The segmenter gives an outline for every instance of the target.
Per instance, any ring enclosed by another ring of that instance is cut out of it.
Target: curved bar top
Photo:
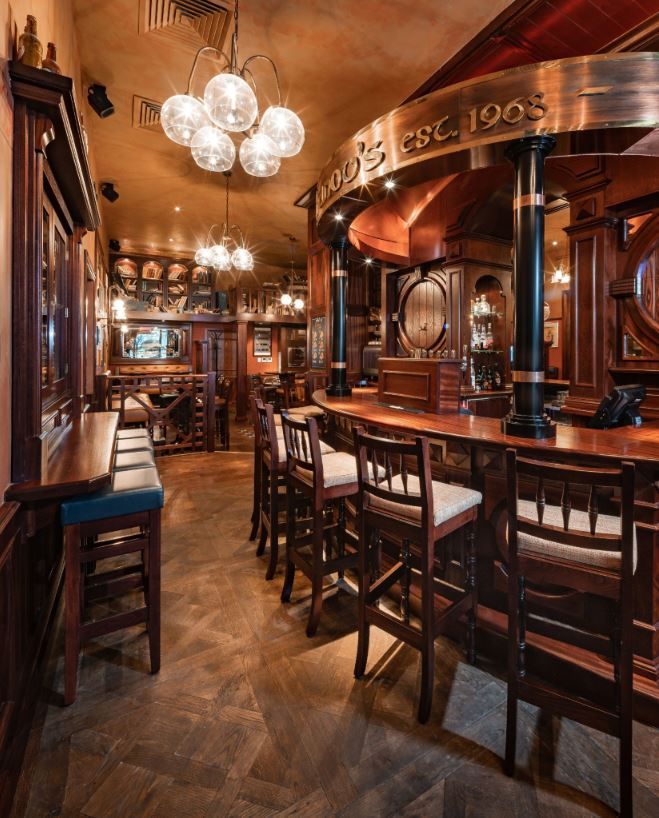
[[[115,442],[119,419],[119,412],[89,412],[74,420],[49,458],[40,479],[12,484],[6,492],[7,499],[29,502],[57,499],[97,491],[110,483],[114,461]]]
[[[312,400],[326,411],[366,425],[403,433],[416,434],[468,444],[478,444],[498,448],[532,449],[539,454],[555,454],[561,457],[597,457],[619,461],[627,460],[653,467],[659,473],[659,423],[653,421],[638,428],[624,427],[609,431],[570,427],[558,425],[555,440],[536,440],[505,435],[501,430],[501,420],[455,413],[438,414],[420,413],[387,407],[377,403],[377,392],[374,388],[353,389],[350,397],[328,397],[323,389],[313,392]]]

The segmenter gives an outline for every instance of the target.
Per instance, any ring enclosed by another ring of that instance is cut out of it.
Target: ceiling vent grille
[[[160,130],[160,120],[161,104],[155,101],[136,95],[133,96],[132,120],[132,126],[136,128],[156,130]]]
[[[140,0],[139,33],[159,35],[197,49],[207,44],[219,49],[223,48],[231,17],[230,13],[225,4],[211,0]]]

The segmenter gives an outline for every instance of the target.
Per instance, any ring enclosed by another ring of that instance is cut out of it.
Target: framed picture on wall
[[[254,357],[272,357],[272,327],[266,327],[254,326],[254,338],[253,353]]]
[[[319,316],[311,319],[311,368],[320,369],[324,369],[326,365],[325,357],[326,343],[326,316]]]
[[[546,344],[550,344],[551,348],[559,348],[560,328],[560,322],[557,320],[544,321],[544,340]]]

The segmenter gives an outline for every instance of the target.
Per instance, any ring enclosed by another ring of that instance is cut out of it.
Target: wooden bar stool
[[[515,775],[517,700],[521,699],[558,715],[563,716],[619,738],[620,815],[632,817],[633,585],[637,556],[634,522],[634,463],[623,462],[620,469],[599,469],[570,466],[523,458],[510,448],[507,452],[508,504],[508,697],[505,769],[509,775]],[[559,686],[541,681],[527,671],[526,647],[528,632],[549,636],[608,657],[613,667],[613,703],[606,707],[569,694]],[[527,598],[527,583],[542,593],[543,586],[560,587],[609,600],[611,629],[607,634],[596,634],[581,628],[573,622],[560,622],[544,610],[534,614]],[[620,515],[599,514],[599,506],[614,489],[620,494]],[[520,499],[520,481],[535,483],[535,500]],[[575,486],[581,487],[585,510],[574,509]],[[547,496],[554,491],[556,504],[547,503]]]
[[[391,440],[366,434],[362,426],[353,430],[359,477],[358,647],[354,675],[359,678],[365,673],[368,655],[370,623],[421,651],[422,672],[418,720],[426,723],[431,711],[434,681],[435,639],[454,618],[466,615],[468,623],[468,660],[474,663],[477,601],[477,585],[475,531],[482,496],[479,492],[459,486],[432,480],[428,439],[420,437],[408,442]],[[466,540],[466,580],[463,589],[436,576],[435,565],[437,547],[443,547],[445,537],[465,528]],[[398,537],[402,543],[399,559],[392,568],[380,576],[380,531]],[[410,623],[410,589],[413,574],[419,575],[421,602],[420,625]],[[401,585],[400,617],[379,606],[378,600],[397,583]],[[409,472],[408,463],[413,463],[418,476]]]
[[[252,525],[249,537],[250,542],[255,540],[260,527],[261,509],[261,450],[260,427],[257,410],[257,402],[260,400],[254,392],[249,398],[250,417],[254,431],[254,454],[253,477],[253,503],[252,512],[250,520]],[[257,548],[257,556],[263,552]]]
[[[160,666],[160,516],[164,501],[162,485],[155,466],[114,471],[111,486],[93,494],[81,496],[62,503],[61,513],[64,535],[65,565],[65,683],[64,704],[70,705],[76,698],[78,659],[81,645],[89,639],[144,622],[148,625],[151,672],[156,673]],[[115,597],[139,587],[144,591],[145,605],[139,608],[87,622],[83,621],[86,603]],[[142,555],[139,563],[100,573],[88,573],[83,567],[106,559],[138,552]],[[114,538],[98,540],[99,536],[114,532]]]
[[[230,449],[230,415],[229,411],[231,398],[233,389],[233,382],[230,377],[218,378],[216,398],[214,400],[214,404],[216,431],[216,437],[219,437],[220,443],[226,451]]]
[[[346,529],[345,499],[357,493],[357,472],[355,458],[351,455],[322,446],[316,421],[312,416],[304,419],[284,414],[283,419],[284,441],[286,450],[287,512],[286,543],[287,566],[281,598],[284,603],[290,600],[296,567],[312,581],[312,601],[306,632],[309,637],[315,635],[321,614],[324,576],[337,572],[341,578],[345,569],[357,565],[356,537]],[[310,513],[298,519],[298,510],[310,508]],[[311,556],[302,551],[311,544]],[[333,539],[337,556],[333,556]]]

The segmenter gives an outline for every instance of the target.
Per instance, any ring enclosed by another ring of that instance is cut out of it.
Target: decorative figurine
[[[38,68],[42,68],[43,47],[37,36],[37,23],[36,18],[32,15],[27,15],[26,25],[24,31],[20,36],[18,44],[18,48],[17,61],[22,64]]]

